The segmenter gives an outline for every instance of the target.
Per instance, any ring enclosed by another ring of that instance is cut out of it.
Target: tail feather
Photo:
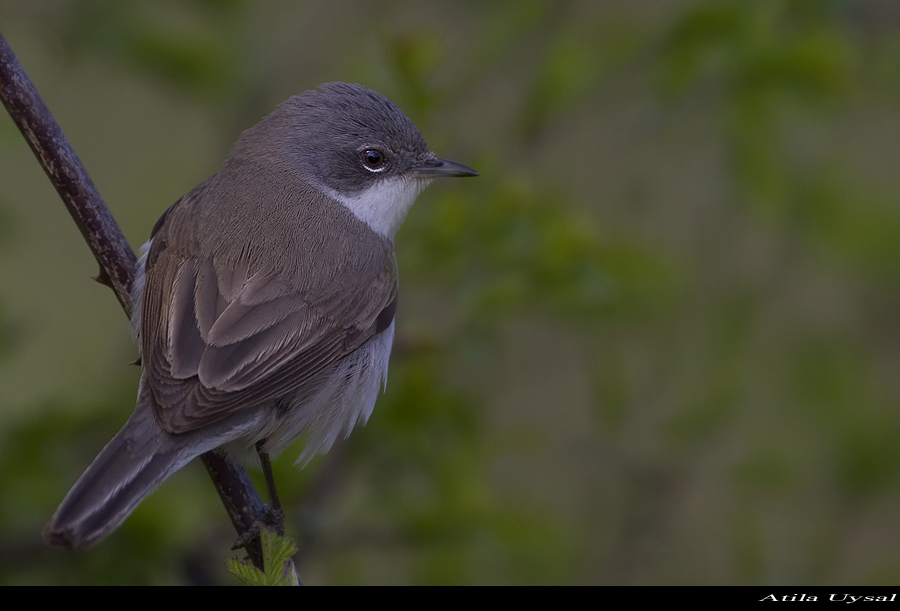
[[[183,466],[196,454],[166,443],[162,436],[167,435],[144,413],[138,410],[123,428],[103,450],[72,488],[45,529],[43,538],[49,543],[84,548],[100,540],[121,524],[143,499],[170,475]]]
[[[71,489],[44,530],[44,539],[47,543],[82,548],[95,544],[116,529],[152,491],[168,477],[197,456],[243,436],[251,436],[267,413],[262,409],[242,410],[220,421],[201,429],[181,434],[171,434],[162,429],[156,417],[147,385],[142,379],[135,411],[118,434],[110,441]]]

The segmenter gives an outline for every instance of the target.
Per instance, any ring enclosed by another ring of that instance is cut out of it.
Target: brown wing
[[[205,194],[195,191],[173,207],[156,233],[147,260],[141,322],[142,361],[162,425],[173,434],[193,430],[240,410],[290,393],[388,327],[396,307],[397,279],[392,246],[336,204],[309,206],[304,214],[272,219],[268,233],[250,232],[243,243],[198,244],[196,234],[198,224],[197,199]],[[333,240],[323,240],[321,236],[339,236]],[[296,259],[291,265],[283,257]]]

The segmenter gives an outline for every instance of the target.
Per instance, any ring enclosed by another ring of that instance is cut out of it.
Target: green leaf
[[[272,530],[264,527],[260,533],[263,552],[265,572],[258,569],[247,559],[241,560],[233,558],[225,562],[229,572],[236,576],[244,585],[253,586],[300,586],[298,574],[295,569],[292,557],[298,550],[293,540],[279,535]]]

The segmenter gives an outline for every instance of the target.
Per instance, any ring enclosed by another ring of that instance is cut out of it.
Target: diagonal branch
[[[0,98],[53,184],[100,265],[98,281],[111,287],[128,316],[132,308],[130,289],[135,269],[136,259],[125,238],[67,139],[35,89],[4,37],[0,33]],[[265,508],[242,467],[226,456],[210,451],[201,457],[239,535],[244,537],[264,514]],[[247,546],[247,552],[256,567],[263,569],[262,551],[258,538]]]
[[[112,288],[128,316],[131,311],[130,287],[134,274],[136,258],[89,176],[57,123],[45,105],[4,38],[0,35],[0,95],[5,106],[53,184],[100,265],[98,280]]]

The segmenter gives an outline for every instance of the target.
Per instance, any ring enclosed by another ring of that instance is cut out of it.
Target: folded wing
[[[171,434],[194,430],[240,410],[289,394],[387,328],[393,318],[397,295],[396,265],[391,245],[364,227],[353,226],[346,237],[346,217],[335,227],[322,227],[334,221],[317,217],[316,232],[336,231],[346,242],[315,249],[316,240],[291,239],[289,255],[300,259],[296,266],[277,265],[278,255],[260,258],[248,244],[216,249],[180,248],[190,236],[190,214],[177,215],[177,203],[154,237],[148,259],[141,317],[142,360],[160,421]],[[190,252],[200,252],[200,257],[186,256]]]

